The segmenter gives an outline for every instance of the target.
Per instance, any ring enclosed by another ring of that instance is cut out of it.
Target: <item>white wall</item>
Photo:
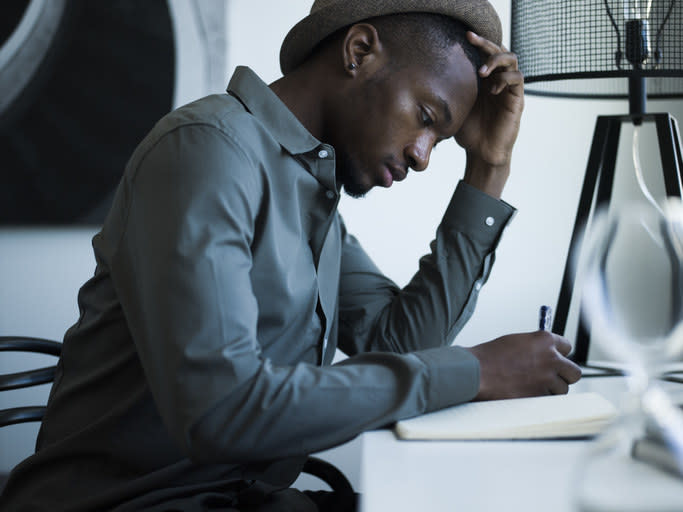
[[[0,335],[19,335],[51,338],[61,341],[64,332],[78,317],[76,295],[78,288],[95,271],[90,242],[95,228],[50,228],[16,229],[0,229]],[[32,452],[38,428],[38,423],[27,423],[0,428],[0,472],[5,472]],[[39,387],[0,393],[0,408],[45,404],[49,390],[49,384]],[[56,360],[49,356],[21,356],[10,353],[0,353],[0,374],[21,371],[54,364]]]
[[[522,128],[514,154],[513,171],[503,198],[520,210],[503,238],[497,256],[497,262],[489,282],[482,291],[477,311],[458,339],[459,343],[470,345],[508,333],[535,329],[539,304],[555,304],[595,121],[597,115],[627,113],[626,101],[562,100],[528,96]],[[77,316],[75,298],[78,285],[94,270],[89,241],[93,230],[0,230],[0,334],[20,333],[61,338],[64,330]],[[441,145],[433,156],[429,172],[411,175],[408,180],[387,190],[372,191],[363,201],[344,198],[340,207],[348,226],[383,270],[400,284],[405,284],[417,268],[418,259],[426,250],[455,185],[463,172],[464,156],[454,143]],[[308,12],[312,0],[230,0],[228,4],[228,77],[237,64],[248,64],[268,82],[279,77],[278,54],[279,46],[288,29]],[[0,471],[12,466],[31,450],[32,437],[20,438],[14,432],[0,432]],[[679,102],[650,102],[648,111],[669,111],[683,121],[683,104]],[[660,172],[650,137],[650,150],[643,152],[644,168],[654,170],[654,177]],[[509,1],[492,0],[501,15],[506,32],[509,26]],[[0,408],[8,403],[0,396]],[[627,153],[620,161],[628,161]]]

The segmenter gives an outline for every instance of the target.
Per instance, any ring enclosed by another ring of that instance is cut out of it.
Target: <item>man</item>
[[[284,77],[268,87],[248,68],[237,69],[226,94],[204,98],[163,118],[133,154],[104,227],[93,241],[97,263],[96,275],[79,291],[80,318],[65,336],[63,352],[38,442],[38,451],[13,472],[1,503],[13,510],[316,510],[312,500],[289,489],[308,454],[340,444],[366,430],[468,400],[564,393],[581,373],[567,358],[568,341],[546,332],[511,335],[467,349],[449,345],[472,311],[478,290],[489,275],[496,243],[514,210],[499,199],[510,169],[510,156],[523,106],[523,80],[514,57],[500,45],[500,22],[486,0],[392,1],[316,0],[310,15],[293,28],[280,50]],[[454,193],[431,248],[412,281],[401,291],[381,273],[346,229],[336,209],[341,188],[355,196],[426,169],[433,146],[452,137],[467,151],[466,174]],[[330,367],[337,346],[351,357]]]

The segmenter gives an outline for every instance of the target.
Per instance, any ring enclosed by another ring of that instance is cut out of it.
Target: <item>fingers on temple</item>
[[[490,91],[495,94],[502,92],[505,88],[509,87],[514,90],[516,88],[523,86],[524,80],[522,73],[518,71],[504,71],[496,74],[490,77],[493,83],[490,87]]]
[[[508,85],[520,85],[524,83],[524,78],[523,74],[519,71],[515,70],[510,70],[508,71],[502,71],[491,76],[491,80]]]
[[[489,56],[486,60],[485,65],[480,68],[480,74],[483,78],[489,76],[495,73],[516,72],[521,76],[522,76],[518,68],[518,63],[517,56],[512,53],[498,53]]]
[[[470,42],[475,46],[485,53],[491,55],[496,54],[501,52],[501,47],[497,45],[489,40],[473,32],[469,31],[467,34]]]

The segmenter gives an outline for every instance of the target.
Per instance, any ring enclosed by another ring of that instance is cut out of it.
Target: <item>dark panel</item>
[[[171,109],[173,99],[175,55],[172,23],[166,0],[70,0],[48,55],[35,76],[12,107],[0,120],[0,222],[7,224],[36,224],[101,223],[126,162],[134,148],[159,118]],[[0,9],[0,18],[6,14],[4,1]]]

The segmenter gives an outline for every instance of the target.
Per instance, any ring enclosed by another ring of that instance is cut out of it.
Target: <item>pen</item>
[[[552,322],[552,307],[544,305],[540,307],[539,314],[539,329],[545,331],[550,331]]]

